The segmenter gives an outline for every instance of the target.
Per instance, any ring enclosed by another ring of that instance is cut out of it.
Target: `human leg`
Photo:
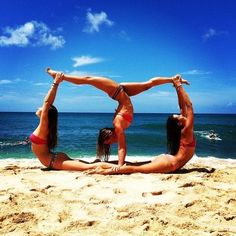
[[[168,83],[172,83],[172,77],[155,77],[145,82],[135,83],[137,82],[131,83],[121,83],[121,84],[123,87],[128,96],[134,96],[147,90],[148,90],[153,87],[156,86]]]
[[[175,159],[170,158],[169,159],[170,155],[161,155],[156,158],[150,163],[138,166],[122,166],[116,173],[122,174],[135,173],[168,173],[174,171],[175,166]]]
[[[66,160],[61,163],[60,170],[78,171],[82,171],[96,168],[96,163],[90,164],[85,163],[78,160]]]
[[[138,166],[146,164],[151,163],[151,161],[141,161],[133,162],[125,161],[125,165],[126,164],[130,166]],[[118,160],[114,160],[110,161],[105,162],[108,163],[118,165]]]
[[[84,76],[80,76],[65,74],[63,74],[63,80],[74,84],[80,85],[84,84],[85,85],[90,85],[95,87],[103,91],[109,95],[110,96],[112,96],[116,89],[117,89],[118,85],[116,82],[108,78],[102,77]],[[51,70],[49,67],[46,72],[54,78],[55,78],[56,73],[58,73],[57,71]]]

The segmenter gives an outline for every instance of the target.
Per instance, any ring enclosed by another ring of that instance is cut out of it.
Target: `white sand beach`
[[[214,236],[221,235],[236,235],[236,161],[211,158],[197,158],[177,173],[165,174],[140,174],[103,176],[98,174],[90,175],[83,172],[53,171],[43,171],[40,163],[36,160],[26,160],[22,161],[10,160],[0,160],[0,235],[38,235],[59,235],[100,235],[104,236],[153,235],[210,235]]]

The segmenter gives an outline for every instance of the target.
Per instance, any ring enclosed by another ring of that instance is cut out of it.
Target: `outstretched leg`
[[[118,86],[118,84],[114,81],[110,79],[102,77],[95,77],[87,76],[81,77],[72,75],[64,74],[63,75],[63,80],[75,84],[79,85],[84,84],[90,85],[95,87],[103,91],[109,95],[110,96],[112,96],[116,90]],[[54,78],[55,78],[56,73],[58,73],[57,71],[51,70],[49,67],[46,72]]]
[[[148,90],[153,87],[156,86],[168,83],[173,83],[172,77],[155,77],[145,82],[135,83],[121,83],[121,84],[123,87],[128,96],[134,96],[147,90]]]
[[[174,157],[170,155],[165,155],[165,154],[157,157],[150,163],[138,166],[128,166],[128,165],[120,167],[120,171],[119,169],[116,173],[115,171],[114,174],[118,173],[119,174],[138,173],[167,173],[172,172],[176,170],[176,161]]]

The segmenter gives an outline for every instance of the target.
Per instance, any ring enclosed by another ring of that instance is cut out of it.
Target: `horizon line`
[[[85,111],[87,112],[79,111],[80,112],[74,111],[63,111],[58,113],[79,113],[83,114],[81,113],[94,114],[114,114],[114,112],[93,112]],[[204,112],[201,112],[197,113],[193,113],[196,115],[200,115],[204,114],[209,115],[236,115],[236,113],[210,113]],[[173,112],[136,112],[133,114],[173,114]],[[0,111],[0,113],[35,113],[35,111]]]

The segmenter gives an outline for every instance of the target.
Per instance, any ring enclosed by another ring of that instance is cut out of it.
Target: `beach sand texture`
[[[43,171],[41,166],[37,160],[22,161],[10,160],[0,161],[0,235],[38,235],[59,235],[100,235],[104,236],[129,235],[210,235],[214,236],[225,235],[236,235],[236,161],[221,160],[213,158],[200,158],[188,164],[179,172],[172,174],[140,174],[103,176],[98,174],[90,175],[83,172],[49,171]]]

